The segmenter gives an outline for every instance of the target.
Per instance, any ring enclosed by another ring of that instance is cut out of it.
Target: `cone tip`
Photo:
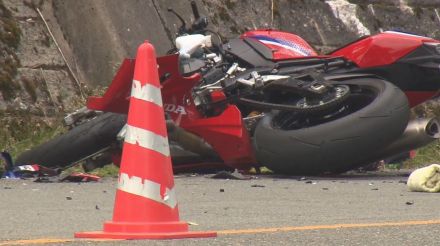
[[[149,42],[148,41],[147,39],[146,41],[140,44],[138,48],[138,55],[140,51],[144,51],[151,52],[155,53],[155,49],[153,45]]]

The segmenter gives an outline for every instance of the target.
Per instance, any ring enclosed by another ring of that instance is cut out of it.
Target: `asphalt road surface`
[[[0,180],[0,245],[254,245],[433,245],[439,245],[440,222],[439,201],[439,194],[407,192],[405,173],[400,172],[396,174],[384,173],[359,174],[328,177],[287,177],[261,176],[248,180],[234,180],[212,179],[207,175],[177,175],[175,179],[181,219],[191,223],[190,230],[195,231],[213,230],[218,232],[218,238],[153,241],[147,240],[119,241],[98,241],[74,239],[73,232],[101,230],[104,221],[111,220],[113,207],[116,179],[110,178],[97,183],[36,183],[31,180]]]

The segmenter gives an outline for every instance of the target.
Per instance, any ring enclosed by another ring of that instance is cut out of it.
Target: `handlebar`
[[[197,5],[195,1],[191,1],[191,6],[192,10],[195,20],[198,20],[200,17]]]
[[[197,5],[195,1],[191,1],[191,8],[195,19],[193,23],[191,24],[190,28],[187,28],[186,25],[185,20],[176,12],[171,8],[168,8],[168,11],[174,14],[181,22],[181,26],[180,26],[178,31],[178,35],[191,34],[195,34],[202,33],[202,35],[205,31],[205,29],[208,25],[208,19],[209,18],[200,16]]]

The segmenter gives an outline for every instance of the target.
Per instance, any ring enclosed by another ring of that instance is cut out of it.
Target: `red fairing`
[[[135,59],[125,59],[121,65],[118,71],[109,87],[105,93],[103,97],[89,97],[87,103],[87,107],[90,109],[111,112],[127,114],[128,110],[129,103],[128,99],[130,95],[130,92],[133,78]]]
[[[405,93],[408,99],[409,103],[409,105],[411,108],[420,104],[431,98],[435,97],[439,95],[439,91],[406,91]]]
[[[423,42],[439,42],[432,39],[425,37],[403,33],[388,31],[390,32],[385,32],[359,40],[333,52],[330,56],[342,56],[353,62],[358,66],[362,68],[387,65],[391,64],[409,53],[423,44]]]
[[[262,43],[267,47],[271,49],[273,53],[273,60],[283,60],[288,59],[305,57],[318,55],[314,50],[305,40],[298,36],[293,34],[276,30],[266,29],[268,30],[257,30],[245,32],[241,37],[242,38],[246,37],[255,39]]]
[[[172,55],[158,58],[159,72],[160,77],[166,74],[170,74],[168,78],[162,85],[162,94],[164,106],[164,110],[169,114],[175,123],[186,130],[195,134],[201,137],[213,147],[226,164],[235,168],[246,168],[256,162],[248,133],[243,123],[241,113],[235,105],[228,105],[224,111],[217,116],[207,118],[200,114],[193,102],[191,93],[193,88],[201,79],[200,75],[196,74],[189,77],[182,77],[178,70],[178,55]],[[216,95],[216,97],[221,97],[221,95]]]

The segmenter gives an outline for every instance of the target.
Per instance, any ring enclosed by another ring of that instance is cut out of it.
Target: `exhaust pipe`
[[[401,136],[396,140],[386,147],[378,152],[375,156],[374,160],[379,160],[384,159],[388,157],[409,151],[423,146],[435,140],[440,138],[440,124],[438,119],[434,118],[419,118],[409,122],[405,130]]]
[[[168,134],[169,139],[178,143],[185,149],[197,154],[203,157],[213,159],[219,159],[217,154],[210,145],[201,138],[196,135],[189,132],[178,126],[171,120],[167,120],[166,123]]]
[[[187,162],[191,160],[203,159],[204,160],[214,161],[221,160],[220,158],[210,145],[201,138],[196,135],[189,132],[178,126],[171,120],[166,120],[166,124],[168,137],[168,140],[174,142],[174,144],[170,143],[170,150],[173,161],[174,164]],[[124,140],[127,130],[127,123],[120,131],[117,135],[117,139],[122,142]]]

